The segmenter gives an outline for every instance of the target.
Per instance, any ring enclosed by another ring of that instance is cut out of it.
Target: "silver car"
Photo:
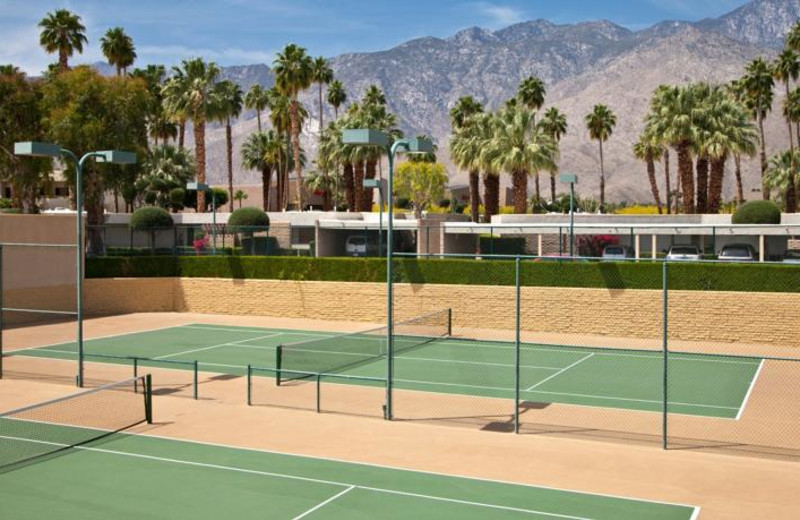
[[[633,257],[631,250],[628,246],[614,245],[608,245],[604,247],[602,255],[602,260],[623,260]]]
[[[696,261],[701,259],[701,255],[698,247],[693,245],[673,245],[670,249],[667,255],[667,260],[678,261]]]
[[[718,257],[718,260],[730,262],[753,262],[758,261],[758,254],[753,246],[746,244],[730,244],[724,246]]]

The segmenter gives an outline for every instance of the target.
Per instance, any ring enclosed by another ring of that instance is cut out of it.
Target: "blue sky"
[[[415,37],[428,36],[446,37],[466,27],[477,26],[494,29],[530,19],[545,18],[557,23],[570,23],[603,18],[636,30],[666,19],[694,20],[718,16],[744,4],[746,0],[491,0],[484,1],[432,0],[407,0],[400,2],[377,0],[134,0],[128,1],[106,0],[0,0],[0,63],[13,63],[32,75],[36,74],[53,60],[38,45],[38,22],[49,10],[64,7],[82,16],[90,42],[76,62],[91,62],[103,60],[97,39],[110,27],[121,25],[134,39],[140,59],[137,65],[152,63],[174,64],[185,58],[199,55],[224,65],[270,63],[276,51],[289,41],[306,46],[311,54],[329,56],[350,52],[383,50]]]

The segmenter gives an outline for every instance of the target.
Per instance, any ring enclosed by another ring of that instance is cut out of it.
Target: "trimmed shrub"
[[[774,202],[765,200],[754,200],[741,205],[732,216],[732,224],[781,224],[781,213],[779,208]]]
[[[173,221],[169,213],[162,208],[153,206],[148,206],[137,209],[130,218],[130,227],[137,231],[151,231],[157,229],[171,228],[173,225]]]
[[[228,219],[228,226],[235,231],[239,227],[264,227],[269,226],[270,222],[268,215],[261,209],[256,207],[243,207],[235,210]]]

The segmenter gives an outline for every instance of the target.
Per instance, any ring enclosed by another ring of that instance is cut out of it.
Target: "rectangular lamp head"
[[[47,157],[61,157],[61,147],[52,143],[40,142],[18,142],[14,144],[14,154],[20,156]]]
[[[202,191],[206,192],[210,190],[210,186],[204,183],[195,182],[191,182],[186,184],[186,190],[191,191]]]
[[[427,154],[434,153],[434,148],[433,143],[429,139],[421,138],[414,138],[408,140],[408,152],[416,154]]]
[[[135,164],[137,161],[137,157],[135,153],[126,151],[114,150],[108,150],[97,152],[100,154],[98,158],[100,162],[120,165],[131,164]]]
[[[377,130],[365,129],[345,129],[342,133],[342,141],[344,144],[357,145],[365,145],[387,147],[391,145],[392,141],[391,137],[383,132]]]
[[[577,184],[578,183],[578,179],[576,174],[564,173],[559,176],[559,178],[560,182],[565,183]]]
[[[363,187],[366,188],[381,188],[379,179],[364,179],[363,182]]]

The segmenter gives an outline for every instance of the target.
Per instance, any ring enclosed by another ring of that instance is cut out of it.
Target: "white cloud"
[[[505,27],[519,22],[524,21],[524,12],[512,7],[485,2],[481,2],[475,5],[480,14],[488,18],[483,24],[492,27]]]
[[[242,64],[242,65],[262,63],[270,64],[274,60],[275,50],[254,50],[231,47],[219,49],[199,48],[180,45],[168,45],[137,47],[137,51],[143,62],[176,63],[183,58],[200,57],[208,60],[217,61],[224,65]]]

